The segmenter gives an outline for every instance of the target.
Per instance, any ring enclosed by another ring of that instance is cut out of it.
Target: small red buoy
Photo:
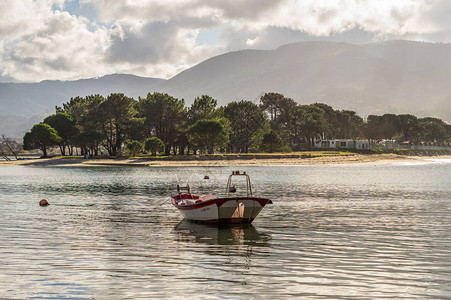
[[[205,174],[204,179],[209,179],[209,177],[210,176],[206,175]]]
[[[45,206],[49,205],[49,204],[48,200],[44,199],[42,199],[41,201],[40,199],[39,205],[41,206]]]

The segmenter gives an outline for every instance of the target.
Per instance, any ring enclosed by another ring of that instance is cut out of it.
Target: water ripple
[[[124,299],[175,298],[212,299],[287,298],[344,299],[392,298],[413,299],[450,298],[451,256],[451,176],[448,164],[433,163],[417,165],[366,165],[289,167],[247,167],[253,180],[255,193],[273,199],[274,204],[265,208],[251,226],[212,227],[183,221],[168,200],[178,182],[189,179],[191,186],[203,193],[223,194],[226,177],[234,168],[217,167],[201,168],[52,168],[0,167],[0,266],[0,296],[13,299],[33,298],[44,299]],[[48,208],[36,205],[41,198],[48,198],[51,204]],[[202,179],[207,173],[211,180]]]

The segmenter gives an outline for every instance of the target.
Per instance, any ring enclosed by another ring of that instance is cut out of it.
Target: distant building
[[[451,143],[435,142],[415,142],[411,141],[399,142],[395,140],[390,140],[386,139],[374,141],[370,144],[368,140],[339,139],[332,139],[328,140],[315,140],[314,144],[314,148],[319,149],[356,149],[360,150],[369,149],[401,149],[424,150],[450,150],[451,146]]]
[[[368,140],[363,140],[343,139],[334,139],[330,140],[315,140],[315,142],[314,147],[320,149],[369,149],[369,144]]]

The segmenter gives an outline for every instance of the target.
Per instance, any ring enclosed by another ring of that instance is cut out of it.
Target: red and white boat
[[[183,186],[176,185],[178,194],[172,198],[172,204],[179,210],[186,220],[198,222],[213,223],[251,223],[258,215],[265,205],[272,202],[270,199],[255,197],[252,194],[250,178],[245,172],[234,171],[229,177],[224,197],[214,197],[211,193],[202,197],[192,194],[189,185]],[[246,181],[246,195],[240,196],[232,195],[236,190],[232,183],[232,179],[236,177],[244,177]]]

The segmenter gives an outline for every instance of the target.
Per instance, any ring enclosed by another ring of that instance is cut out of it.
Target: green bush
[[[147,139],[145,142],[145,150],[152,153],[153,156],[156,156],[158,151],[158,153],[164,152],[165,148],[165,144],[164,143],[160,138],[156,137],[154,137]]]
[[[262,151],[271,153],[275,152],[279,152],[285,150],[282,139],[279,136],[274,130],[270,130],[270,131],[264,134],[263,137],[261,147]]]
[[[127,148],[129,151],[131,156],[136,156],[137,153],[141,152],[143,148],[143,144],[140,142],[136,140],[134,140],[127,143]]]

